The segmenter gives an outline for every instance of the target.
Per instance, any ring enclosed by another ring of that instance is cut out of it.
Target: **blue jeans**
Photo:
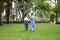
[[[34,31],[35,27],[35,22],[33,21],[30,23],[32,31]]]
[[[25,31],[28,31],[28,21],[25,21],[24,23],[25,27]]]

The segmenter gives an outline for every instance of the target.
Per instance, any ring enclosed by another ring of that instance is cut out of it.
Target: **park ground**
[[[28,30],[29,29],[28,31],[24,31],[24,24],[5,24],[2,26],[0,26],[0,40],[60,40],[60,25],[58,24],[53,24],[41,23],[36,23],[35,30],[34,32],[31,31],[30,24],[29,26]]]

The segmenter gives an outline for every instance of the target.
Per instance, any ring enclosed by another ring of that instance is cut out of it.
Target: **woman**
[[[28,24],[29,18],[28,20],[27,14],[24,19],[24,21],[25,31],[28,31]]]

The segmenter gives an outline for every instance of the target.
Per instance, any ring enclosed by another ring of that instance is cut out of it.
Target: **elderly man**
[[[32,12],[30,18],[30,23],[32,31],[33,33],[34,31],[35,25],[35,21],[36,19],[34,15],[33,14]]]

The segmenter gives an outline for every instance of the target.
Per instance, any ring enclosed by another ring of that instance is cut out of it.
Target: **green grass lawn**
[[[60,25],[55,24],[51,24],[43,23],[44,24],[40,23],[37,23],[35,29],[36,30],[34,32],[32,32],[29,24],[29,29],[26,33],[24,30],[24,24],[7,24],[9,25],[5,24],[2,26],[0,26],[0,40],[60,40]]]

